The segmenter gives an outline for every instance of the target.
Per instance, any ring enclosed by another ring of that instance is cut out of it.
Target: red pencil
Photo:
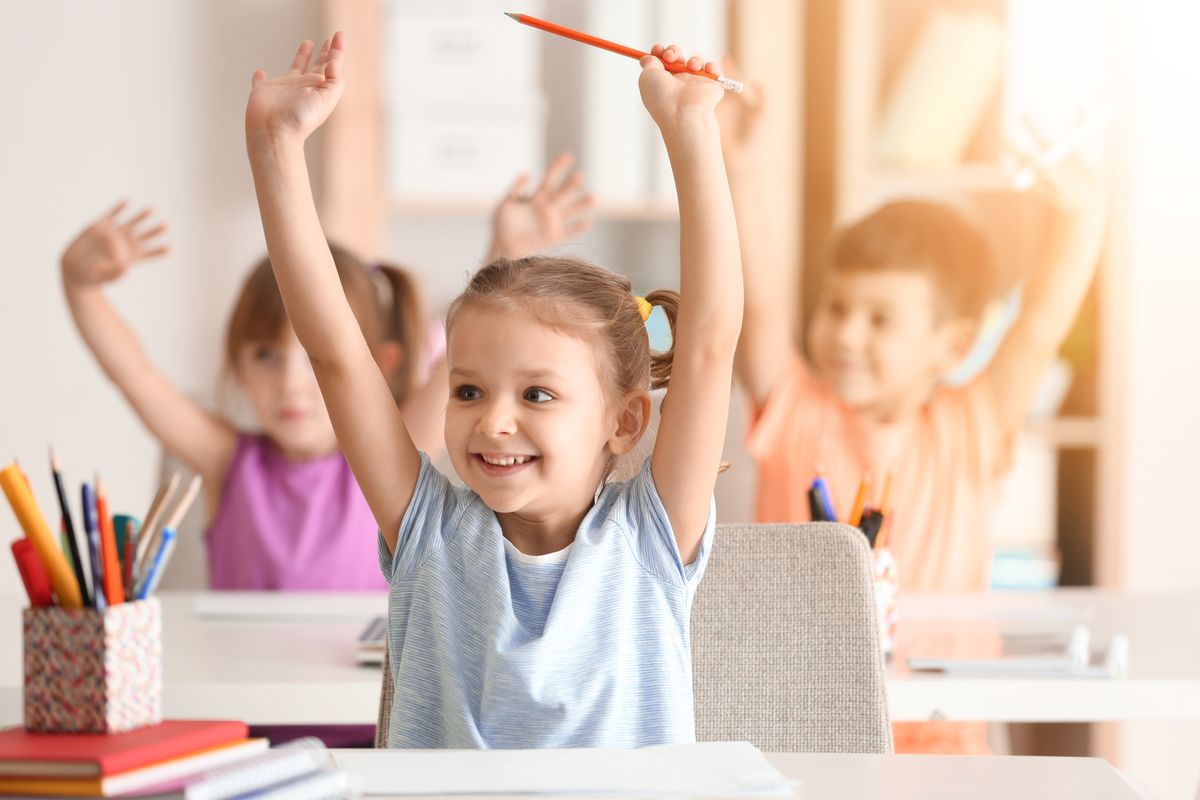
[[[30,600],[31,607],[36,608],[48,607],[54,605],[51,584],[47,573],[30,539],[21,538],[13,541],[11,547],[22,580]]]
[[[505,12],[507,16],[520,23],[557,35],[638,60],[652,54],[584,33],[561,25],[523,14],[517,14]],[[705,77],[718,82],[726,91],[743,92],[743,86],[741,82],[702,70],[698,71],[688,69],[685,62],[664,62],[664,66],[667,71],[674,73],[685,73]]]

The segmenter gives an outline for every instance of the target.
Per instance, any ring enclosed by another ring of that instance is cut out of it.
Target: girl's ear
[[[613,454],[620,455],[627,453],[635,446],[645,433],[651,418],[651,402],[648,392],[641,390],[629,393],[623,400],[618,410],[615,429],[608,441],[608,447]]]
[[[395,341],[386,341],[374,346],[373,351],[375,359],[382,373],[389,378],[399,367],[402,362],[404,354],[403,346]]]

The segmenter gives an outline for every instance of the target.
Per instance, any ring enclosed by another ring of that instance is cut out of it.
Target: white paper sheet
[[[607,795],[669,795],[673,796],[794,795],[795,785],[774,768],[757,748],[747,742],[708,742],[626,750],[580,749],[514,750],[378,750],[342,751],[331,754],[335,762],[350,773],[355,786],[364,795],[600,794]]]

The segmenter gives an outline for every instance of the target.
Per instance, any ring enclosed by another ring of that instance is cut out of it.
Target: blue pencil
[[[825,520],[835,522],[839,520],[829,488],[822,476],[818,475],[813,480],[812,487],[816,492],[821,504],[822,509]]]
[[[149,568],[135,596],[139,600],[144,599],[156,590],[157,586],[160,581],[173,548],[176,538],[176,531],[168,527],[161,530],[160,543]]]

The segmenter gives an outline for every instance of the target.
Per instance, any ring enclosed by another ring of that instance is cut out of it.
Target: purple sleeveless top
[[[220,504],[207,535],[210,588],[232,590],[385,590],[389,587],[380,570],[377,553],[378,526],[341,451],[303,462],[291,462],[275,451],[264,436],[241,434],[226,476]]]

